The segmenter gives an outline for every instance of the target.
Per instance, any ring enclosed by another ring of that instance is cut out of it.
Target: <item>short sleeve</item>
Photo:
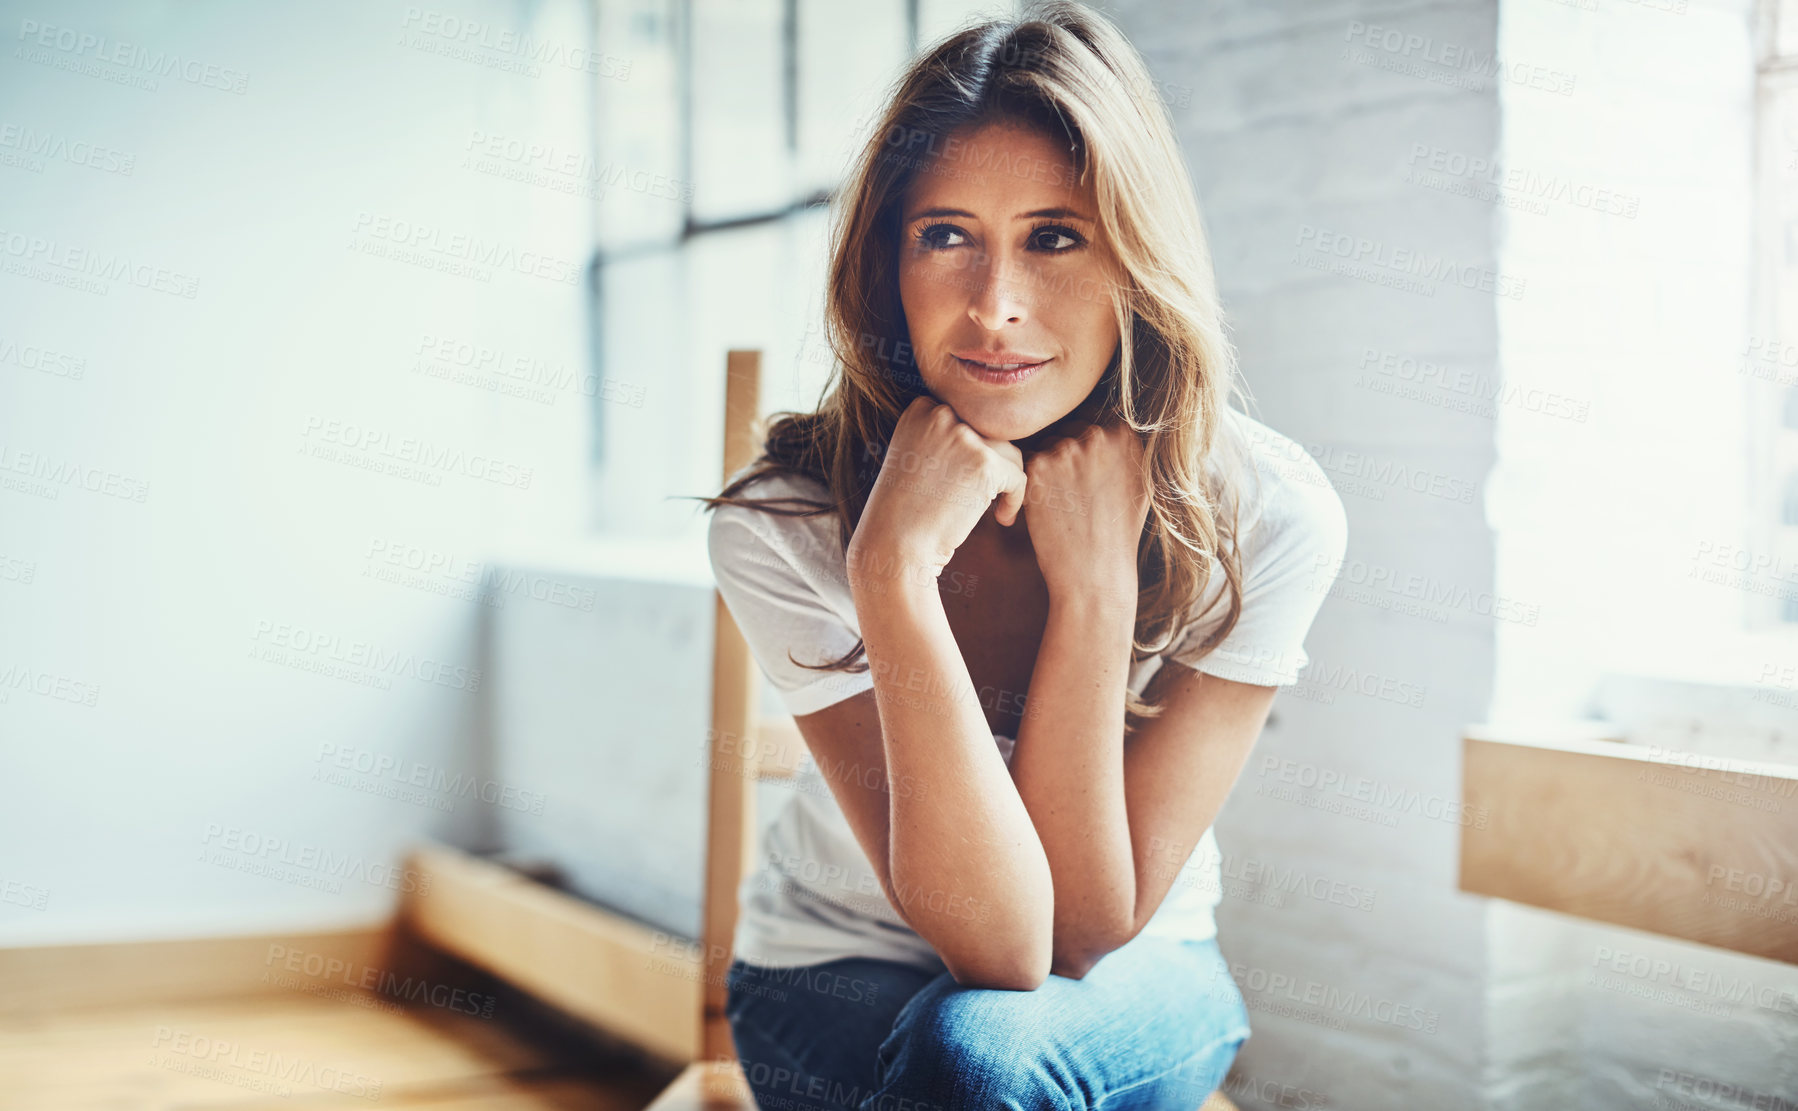
[[[1319,467],[1307,457],[1308,469],[1289,472],[1271,484],[1268,500],[1240,543],[1243,573],[1241,613],[1228,635],[1208,654],[1200,646],[1219,627],[1228,610],[1222,566],[1213,559],[1211,583],[1207,587],[1208,604],[1199,609],[1209,619],[1193,621],[1164,654],[1164,658],[1221,678],[1257,685],[1280,686],[1294,685],[1309,660],[1303,643],[1340,568],[1346,549],[1348,524],[1342,501]]]
[[[787,712],[795,716],[812,713],[873,687],[871,673],[807,669],[794,661],[818,665],[845,655],[860,641],[859,635],[838,609],[850,606],[841,560],[828,559],[822,529],[836,527],[831,517],[799,518],[778,515],[744,506],[724,505],[714,508],[708,530],[709,556],[718,590],[761,669],[782,697]]]

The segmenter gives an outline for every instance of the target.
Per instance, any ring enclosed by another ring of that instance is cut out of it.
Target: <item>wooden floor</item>
[[[250,1111],[372,1107],[466,1111],[640,1111],[672,1076],[531,1023],[506,1023],[441,1007],[401,1007],[389,999],[346,992],[332,999],[297,993],[0,1015],[0,1108],[68,1111]]]

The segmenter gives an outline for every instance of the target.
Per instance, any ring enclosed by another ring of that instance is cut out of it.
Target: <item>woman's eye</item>
[[[1071,229],[1059,226],[1046,226],[1036,229],[1032,234],[1032,241],[1041,246],[1048,253],[1059,253],[1073,249],[1084,241]],[[1055,245],[1055,240],[1065,240],[1059,245]]]
[[[939,248],[962,245],[960,243],[944,241],[943,236],[959,236],[963,234],[960,230],[950,225],[937,224],[923,228],[917,233],[916,238],[919,244],[926,248]]]
[[[1084,245],[1085,239],[1069,227],[1053,225],[1045,225],[1032,230],[1029,240],[1030,247],[1042,253],[1064,253]],[[914,236],[918,246],[929,251],[965,245],[967,241],[964,231],[952,225],[936,224],[921,228]]]

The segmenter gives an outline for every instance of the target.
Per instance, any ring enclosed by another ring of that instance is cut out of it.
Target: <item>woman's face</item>
[[[903,200],[898,260],[900,296],[918,368],[927,390],[986,438],[1013,441],[1031,436],[1072,412],[1095,388],[1117,348],[1119,333],[1113,310],[1106,245],[1100,241],[1091,186],[1079,186],[1066,147],[1036,132],[1006,122],[946,138],[915,178]]]

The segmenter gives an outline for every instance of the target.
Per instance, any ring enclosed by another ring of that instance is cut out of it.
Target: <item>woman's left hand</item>
[[[1060,441],[1026,459],[1025,519],[1037,561],[1052,598],[1097,596],[1128,603],[1133,613],[1138,588],[1137,553],[1150,502],[1143,437],[1123,423],[1089,427],[1078,435]]]

